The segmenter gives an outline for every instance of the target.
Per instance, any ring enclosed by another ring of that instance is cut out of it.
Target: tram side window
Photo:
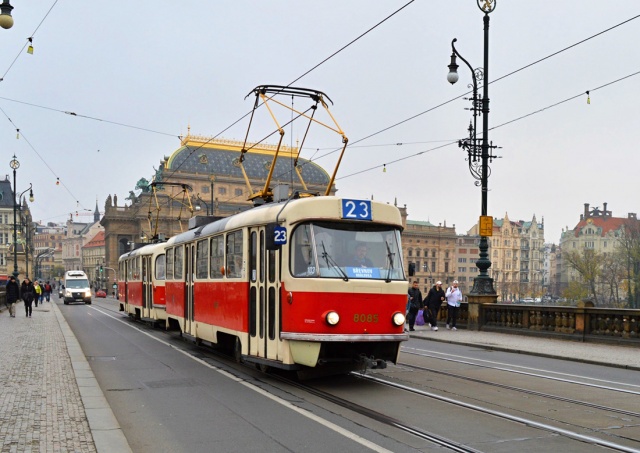
[[[223,275],[221,270],[224,265],[224,236],[219,236],[211,239],[210,250],[211,250],[210,265],[210,274],[211,278],[222,278]]]
[[[243,248],[243,233],[241,230],[233,233],[227,234],[227,243],[226,266],[226,274],[228,278],[238,278],[242,276]]]
[[[174,276],[173,267],[174,269],[174,249],[172,248],[173,249],[168,249],[166,252],[166,277],[168,280],[172,280]]]
[[[129,259],[127,263],[127,280],[130,281],[133,279],[133,260],[131,259]]]
[[[311,226],[307,224],[298,227],[295,231],[292,240],[290,266],[292,274],[297,277],[312,276],[317,275],[316,264],[316,259],[313,253],[311,238]]]
[[[174,265],[174,278],[180,281],[183,277],[183,249],[180,245],[173,250],[175,250]]]
[[[156,257],[155,264],[155,279],[158,280],[165,280],[165,273],[166,265],[165,267],[166,262],[165,255],[159,255]]]
[[[208,260],[209,256],[208,249],[209,241],[205,239],[197,242],[196,247],[196,278],[201,279],[206,279],[208,276]]]

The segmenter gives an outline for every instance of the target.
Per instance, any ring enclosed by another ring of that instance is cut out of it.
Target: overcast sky
[[[6,175],[14,152],[20,162],[18,193],[33,183],[36,201],[32,205],[34,221],[62,222],[77,210],[94,209],[97,200],[101,211],[108,194],[117,194],[121,204],[140,177],[151,178],[161,159],[172,154],[190,124],[192,134],[207,135],[242,140],[249,120],[226,129],[251,109],[254,98],[244,98],[257,84],[287,85],[403,6],[408,1],[195,1],[137,0],[133,2],[42,0],[35,2],[14,1],[14,28],[1,31],[0,135]],[[639,211],[640,123],[640,65],[640,3],[635,0],[608,2],[592,0],[499,1],[491,16],[489,81],[496,79],[619,24],[629,22],[490,85],[489,139],[500,148],[489,179],[488,215],[519,220],[544,219],[546,242],[558,242],[562,228],[575,226],[586,202],[601,208],[604,201],[616,217]],[[460,82],[453,86],[446,81],[453,37],[460,53],[476,68],[483,65],[483,17],[474,0],[425,1],[417,0],[293,84],[322,91],[334,101],[331,111],[353,145],[347,149],[336,182],[340,197],[369,198],[407,206],[410,219],[455,225],[459,234],[468,231],[480,215],[480,192],[457,145],[441,146],[466,136],[471,114],[462,98],[471,80],[470,71],[459,61]],[[340,146],[340,136],[313,132],[301,156],[315,159]],[[254,140],[274,127],[268,116],[256,115]],[[285,143],[293,143],[305,133],[302,124],[286,129]],[[315,161],[331,173],[338,154],[332,153]],[[22,49],[33,35],[33,56]],[[296,98],[294,107],[305,108],[309,102]],[[378,132],[417,115],[397,127]],[[502,125],[539,110],[535,115]]]

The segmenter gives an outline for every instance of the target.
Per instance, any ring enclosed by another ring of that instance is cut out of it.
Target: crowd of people
[[[42,283],[38,280],[32,282],[27,276],[19,286],[15,277],[11,275],[6,286],[6,303],[9,309],[10,317],[15,317],[15,306],[18,301],[22,300],[24,304],[26,317],[32,317],[33,305],[37,308],[39,303],[42,305],[44,301],[49,302],[53,288],[49,281]]]
[[[457,330],[456,324],[460,305],[463,299],[462,293],[458,287],[458,281],[456,280],[445,290],[442,289],[442,282],[438,280],[423,299],[421,292],[418,287],[418,283],[415,279],[408,291],[407,310],[407,321],[409,325],[409,331],[414,331],[417,317],[421,309],[425,325],[428,325],[432,331],[438,331],[438,314],[443,302],[446,300],[447,304],[447,313],[446,328],[455,331]]]

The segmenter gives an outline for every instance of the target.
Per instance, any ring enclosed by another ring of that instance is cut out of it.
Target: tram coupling
[[[362,354],[359,361],[364,364],[364,369],[385,369],[387,366],[387,361],[380,359],[376,359],[373,357],[368,357]]]

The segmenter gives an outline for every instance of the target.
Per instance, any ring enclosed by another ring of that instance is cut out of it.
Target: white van
[[[83,302],[86,304],[91,304],[91,297],[92,295],[88,277],[83,271],[77,270],[66,271],[63,283],[64,286],[63,293],[64,304],[67,304],[71,302]]]

